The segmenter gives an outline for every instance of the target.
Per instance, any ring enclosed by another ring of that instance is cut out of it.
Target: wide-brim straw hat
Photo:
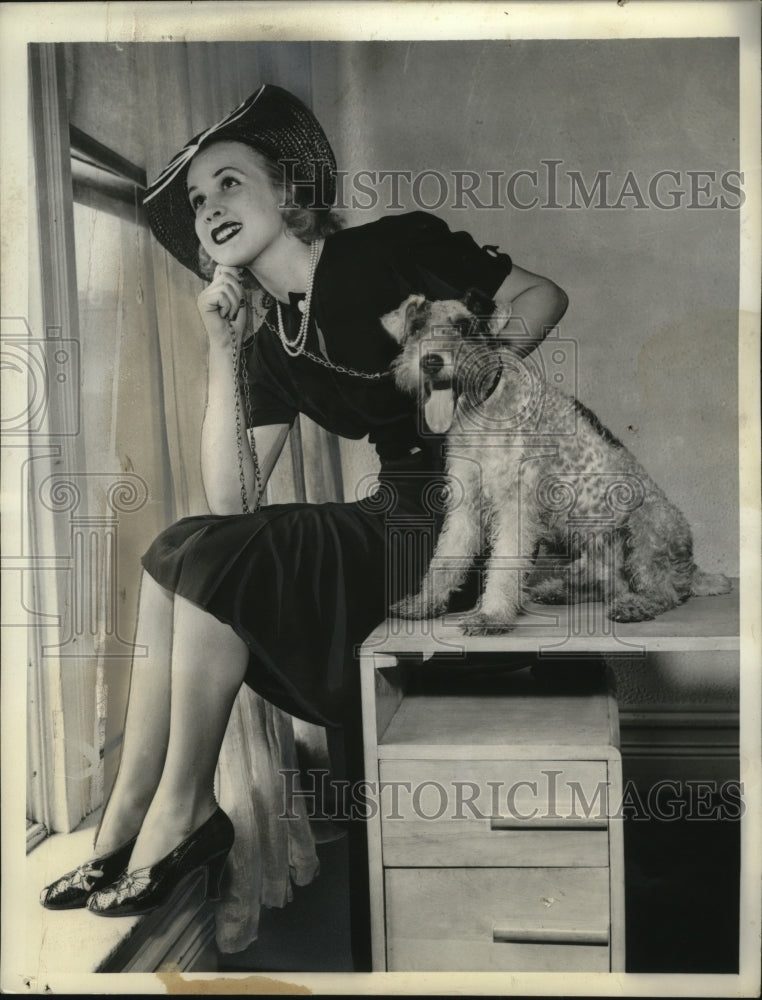
[[[296,97],[280,87],[264,84],[228,115],[190,140],[148,187],[143,200],[151,229],[158,240],[177,260],[201,277],[205,277],[199,263],[199,241],[195,231],[194,216],[187,194],[187,174],[190,163],[201,149],[217,141],[236,141],[246,144],[283,167],[285,179],[294,182],[293,202],[320,211],[329,211],[336,198],[336,161],[327,137],[311,110]]]

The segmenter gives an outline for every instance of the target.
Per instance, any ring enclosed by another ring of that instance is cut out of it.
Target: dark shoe
[[[104,916],[129,916],[149,913],[167,901],[181,881],[205,868],[207,876],[207,896],[214,901],[220,899],[220,883],[226,859],[234,841],[234,827],[226,814],[219,807],[207,821],[165,857],[153,865],[125,873],[112,884],[92,894],[88,900],[87,907],[91,912]]]
[[[92,860],[78,867],[44,888],[40,894],[40,902],[46,908],[56,910],[82,908],[86,906],[88,898],[94,891],[103,888],[116,880],[125,870],[137,837],[133,837],[126,844],[107,855]]]

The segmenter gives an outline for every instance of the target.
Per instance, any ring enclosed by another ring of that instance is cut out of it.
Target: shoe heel
[[[222,882],[228,851],[223,851],[209,859],[207,866],[207,898],[211,901],[216,902],[221,899],[222,891]]]

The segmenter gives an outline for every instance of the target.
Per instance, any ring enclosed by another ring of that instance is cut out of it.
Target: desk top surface
[[[533,652],[549,656],[589,653],[636,655],[656,651],[739,650],[739,581],[734,580],[731,594],[694,598],[649,622],[619,623],[606,619],[601,603],[573,605],[544,605],[528,603],[512,631],[502,635],[473,637],[464,635],[461,626],[464,615],[447,615],[437,619],[414,621],[390,618],[372,632],[363,645],[362,653],[374,653],[457,656],[477,652]]]

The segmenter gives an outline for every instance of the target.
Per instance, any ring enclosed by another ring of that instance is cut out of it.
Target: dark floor
[[[731,820],[629,820],[625,821],[627,971],[666,973],[738,973],[738,919],[740,872],[739,823]],[[219,971],[353,971],[349,939],[349,912],[347,866],[347,838],[318,846],[322,874],[309,886],[295,888],[293,902],[283,909],[262,910],[259,939],[246,951],[232,955],[219,955]]]
[[[739,959],[740,829],[739,821],[688,819],[668,822],[652,820],[631,820],[625,824],[626,949],[628,972],[686,973],[738,973]]]
[[[347,836],[340,840],[316,845],[321,867],[319,877],[309,885],[295,888],[293,901],[282,909],[261,909],[259,937],[247,950],[236,954],[219,956],[219,971],[272,971],[349,972],[354,971],[350,946],[349,899],[347,864]]]

